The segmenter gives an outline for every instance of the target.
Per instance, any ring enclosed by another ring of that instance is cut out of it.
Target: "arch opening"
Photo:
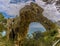
[[[43,32],[46,31],[45,27],[40,23],[37,22],[33,22],[29,24],[29,29],[27,30],[29,30],[28,34],[34,33],[35,31],[39,31]]]

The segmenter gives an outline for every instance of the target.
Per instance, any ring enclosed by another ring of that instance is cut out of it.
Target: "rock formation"
[[[8,19],[7,24],[7,33],[8,37],[7,35],[8,39],[14,40],[13,41],[15,42],[15,46],[19,46],[19,42],[20,44],[20,46],[21,46],[21,40],[23,40],[26,36],[28,32],[29,24],[32,22],[38,22],[42,24],[46,29],[46,30],[50,30],[55,28],[56,27],[54,23],[45,17],[44,17],[42,13],[43,13],[43,9],[39,6],[36,4],[31,2],[30,5],[27,5],[20,10],[20,14],[19,17],[14,18],[12,19]]]

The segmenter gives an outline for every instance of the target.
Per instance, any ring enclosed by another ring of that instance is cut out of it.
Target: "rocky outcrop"
[[[47,30],[55,29],[56,27],[54,23],[45,17],[44,17],[42,13],[43,11],[43,9],[39,6],[36,4],[31,2],[30,5],[27,5],[20,10],[20,14],[19,17],[17,17],[13,19],[8,19],[7,24],[8,26],[7,27],[8,33],[7,31],[8,38],[15,41],[15,45],[19,46],[20,43],[20,46],[21,46],[20,42],[21,44],[21,40],[23,40],[26,36],[28,32],[28,28],[30,23],[33,22],[38,22],[42,24],[46,29]]]

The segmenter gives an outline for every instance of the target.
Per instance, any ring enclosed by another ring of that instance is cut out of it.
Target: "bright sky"
[[[21,3],[21,2],[16,4],[12,3],[11,5],[10,1],[12,0],[0,0],[0,12],[4,12],[9,16],[14,16],[19,15],[19,10],[25,6],[27,4],[31,2],[29,1],[25,3]],[[51,20],[57,21],[60,20],[60,14],[56,9],[55,5],[53,4],[49,5],[51,4],[47,5],[44,4],[46,3],[40,0],[35,0],[36,3],[44,9],[44,13],[43,11],[44,16],[45,16]],[[22,1],[23,1],[24,0],[22,0]],[[6,15],[5,14],[5,16],[6,16]]]
[[[30,34],[36,31],[42,31],[43,32],[47,30],[45,29],[44,26],[43,27],[40,23],[36,22],[32,22],[29,26],[29,33],[27,34]]]
[[[10,15],[13,16],[14,14],[14,16],[18,15],[20,8],[21,8],[25,5],[23,4],[10,4],[10,0],[0,0],[0,12],[5,12],[5,13]]]

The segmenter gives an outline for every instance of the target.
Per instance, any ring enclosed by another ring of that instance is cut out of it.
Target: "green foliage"
[[[24,39],[23,44],[23,46],[52,46],[55,41],[56,36],[58,32],[56,31],[58,30],[50,30],[52,31],[47,31],[43,32],[37,31],[32,34],[33,37],[29,37],[28,35],[28,37]]]
[[[2,37],[1,32],[0,33],[0,46],[12,46],[13,45],[14,46],[12,41],[9,40],[8,42],[6,36]]]
[[[3,17],[2,13],[0,13],[0,22],[4,20],[4,15]]]
[[[57,35],[58,31],[59,30],[53,30],[51,31],[50,32],[50,36],[52,36],[52,37],[56,35]]]
[[[0,33],[4,28],[3,24],[0,24]]]
[[[4,30],[5,30],[5,26],[7,22],[7,18],[6,20],[2,14],[1,12],[0,15],[0,32]]]
[[[0,22],[7,23],[7,18],[6,20],[1,12],[0,14]]]
[[[60,46],[60,41],[59,43],[55,46]]]
[[[32,36],[28,35],[22,42],[21,45],[24,46],[52,46],[52,45],[54,42],[56,37],[55,37],[57,34],[57,32],[54,32],[57,30],[52,30],[51,32],[47,31],[43,32],[39,31],[37,31],[33,33],[32,32]],[[5,41],[7,40],[5,36],[4,38],[1,37],[0,39],[3,41],[0,41],[1,42],[3,42],[0,44],[4,43],[3,46],[9,46],[7,45],[12,46],[13,45],[14,46],[14,44],[11,40],[9,41]],[[54,35],[53,36],[53,34],[54,34]]]
[[[7,41],[7,39],[5,38],[3,39],[2,37],[0,40],[0,46],[12,46],[13,45],[14,46],[11,41]]]
[[[43,37],[43,35],[41,31],[36,31],[38,32],[35,32],[32,34],[34,39],[38,40],[38,39]]]

